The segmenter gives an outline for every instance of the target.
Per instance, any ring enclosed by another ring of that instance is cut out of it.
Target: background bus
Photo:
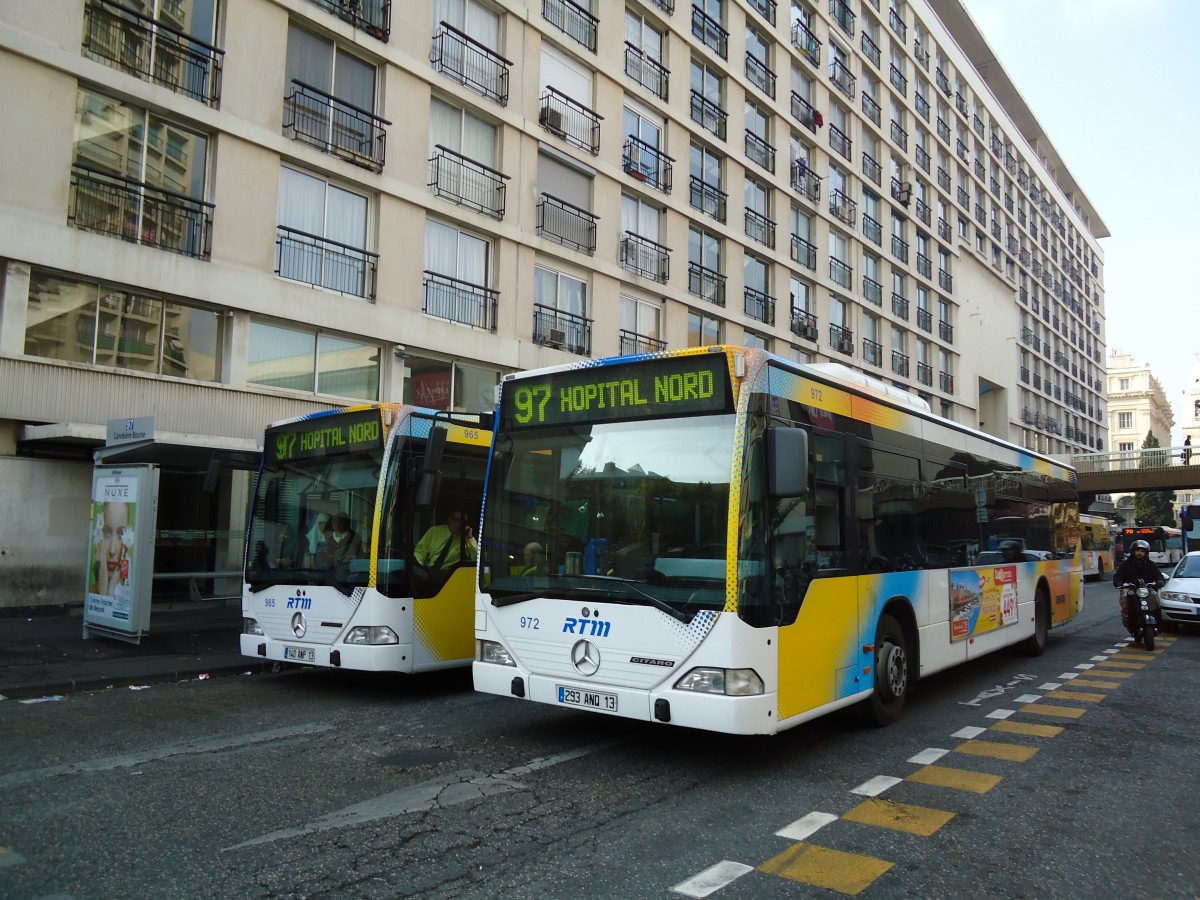
[[[472,656],[473,561],[465,527],[452,554],[446,541],[444,558],[419,564],[413,552],[424,533],[454,512],[465,513],[467,525],[477,524],[491,434],[480,418],[393,404],[373,404],[288,420],[266,428],[262,464],[254,494],[247,536],[241,653],[255,658],[372,671],[412,672],[468,664]]]
[[[1080,514],[1080,538],[1082,573],[1085,579],[1092,578],[1099,580],[1114,569],[1113,531],[1110,520],[1102,516],[1087,514]]]
[[[861,703],[872,720],[883,725],[898,717],[911,681],[1013,643],[1041,653],[1049,631],[1079,612],[1082,593],[1075,474],[1061,463],[933,415],[923,401],[838,365],[798,365],[756,350],[718,346],[612,359],[513,375],[503,380],[484,511],[473,677],[477,690],[541,702],[731,733],[770,733],[844,706]],[[1063,556],[999,565],[975,563],[994,520],[1040,535]]]
[[[1180,529],[1169,526],[1135,526],[1122,528],[1121,539],[1124,553],[1128,555],[1132,542],[1139,539],[1147,541],[1150,547],[1149,558],[1160,566],[1172,565],[1182,559],[1182,533]]]

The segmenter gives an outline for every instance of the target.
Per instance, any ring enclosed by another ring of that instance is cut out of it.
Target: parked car
[[[1170,630],[1177,630],[1181,624],[1200,624],[1200,550],[1187,553],[1176,565],[1159,595],[1163,626]]]

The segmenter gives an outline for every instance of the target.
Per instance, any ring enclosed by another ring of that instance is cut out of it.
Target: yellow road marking
[[[977,740],[972,739],[964,742],[953,750],[963,754],[1022,762],[1026,761],[1038,752],[1037,748],[1030,747],[1014,744]]]
[[[1097,669],[1103,668],[1106,669],[1110,668],[1121,669],[1139,670],[1145,668],[1145,664],[1121,661],[1114,659],[1110,659],[1097,664]]]
[[[1106,698],[1106,694],[1057,689],[1050,692],[1046,695],[1048,699],[1057,700],[1070,700],[1092,702],[1099,702]]]
[[[849,895],[858,895],[892,867],[893,863],[867,856],[849,853],[800,842],[760,866],[759,871],[784,877],[796,881],[837,891]]]
[[[919,806],[878,798],[870,798],[843,816],[843,819],[863,824],[876,826],[924,836],[931,836],[956,815],[952,812]]]
[[[923,767],[910,775],[906,780],[919,783],[968,791],[981,794],[987,792],[1002,780],[1000,776],[949,767],[931,765]]]
[[[1121,686],[1119,682],[1102,681],[1085,679],[1075,679],[1068,684],[1071,689],[1078,687],[1108,689],[1115,689]]]
[[[1054,716],[1069,718],[1079,718],[1087,711],[1081,708],[1068,707],[1039,703],[1033,703],[1024,706],[1019,711],[1025,713],[1029,713],[1037,715]]]
[[[990,726],[990,730],[1002,732],[1028,735],[1051,738],[1056,737],[1064,730],[1062,726],[1043,725],[1019,722],[1010,720],[1001,720]]]
[[[1129,679],[1136,673],[1130,672],[1119,671],[1115,669],[1110,669],[1102,672],[1098,671],[1090,674],[1099,675],[1106,678]],[[1138,668],[1142,668],[1142,666],[1135,666]]]

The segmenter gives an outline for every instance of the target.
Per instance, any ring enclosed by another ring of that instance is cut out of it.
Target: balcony
[[[862,221],[863,225],[863,232],[865,237],[877,246],[881,246],[882,240],[882,231],[881,224],[875,219],[869,215],[864,214]]]
[[[861,46],[864,57],[867,59],[878,69],[881,64],[881,56],[879,47],[865,30],[861,37]]]
[[[931,169],[931,158],[929,152],[923,147],[918,144],[915,148],[915,157],[918,167],[928,174]]]
[[[898,293],[893,292],[891,296],[891,307],[893,314],[903,321],[908,321],[910,305],[909,300]]]
[[[746,55],[745,71],[747,79],[768,97],[774,99],[776,95],[776,86],[777,80],[776,73],[761,60],[749,52]]]
[[[945,371],[939,371],[939,388],[943,393],[950,394],[954,394],[954,379],[953,375]]]
[[[143,80],[157,84],[214,108],[220,104],[223,51],[116,3],[105,0],[87,0],[81,48],[85,55]]]
[[[673,185],[673,159],[667,156],[651,145],[630,135],[623,146],[622,165],[624,172],[634,179],[666,193],[671,193]]]
[[[434,35],[430,58],[435,70],[487,98],[494,100],[502,106],[506,106],[508,101],[510,68],[513,64],[465,33],[445,22],[441,22],[438,32]]]
[[[552,347],[581,355],[590,355],[590,344],[592,320],[583,316],[554,308],[543,304],[534,303],[533,341],[538,344]]]
[[[293,79],[292,91],[284,100],[283,132],[286,136],[309,144],[375,172],[382,172],[385,160],[386,127],[392,123],[371,113],[340,100],[325,92]]]
[[[948,292],[952,291],[953,287],[953,280],[951,275],[944,269],[940,268],[938,277],[939,287]]]
[[[542,15],[546,21],[591,51],[596,52],[598,18],[572,0],[542,0]]]
[[[322,0],[313,0],[315,4],[358,29],[386,43],[390,37],[391,0]]]
[[[950,143],[950,130],[948,125],[943,118],[939,116],[936,125],[936,130],[940,139],[947,143]]]
[[[877,306],[882,306],[882,284],[869,277],[864,275],[862,279],[862,288],[863,294],[866,300]]]
[[[890,82],[902,96],[907,96],[907,79],[903,72],[894,64],[889,65],[889,74]]]
[[[499,291],[426,270],[424,274],[424,293],[422,313],[495,333]]]
[[[948,343],[953,343],[953,327],[947,320],[939,320],[938,327],[938,334],[941,339]]]
[[[853,268],[843,261],[834,257],[830,257],[829,262],[829,274],[832,281],[842,287],[847,289],[851,288],[853,281]]]
[[[932,386],[932,367],[927,363],[917,362],[917,378],[918,382],[927,386]]]
[[[929,102],[923,94],[919,92],[915,94],[914,101],[917,113],[928,123],[931,117],[931,110]],[[918,91],[922,89],[918,86]]]
[[[907,26],[895,8],[889,10],[889,25],[894,32],[900,37],[902,43],[906,43],[907,39]]]
[[[772,26],[776,25],[776,18],[777,4],[776,0],[748,0],[750,6]]]
[[[920,275],[927,279],[932,280],[932,266],[931,259],[924,254],[918,253],[916,259],[917,270]]]
[[[775,248],[775,224],[763,214],[750,209],[745,209],[745,234],[753,240],[770,248]]]
[[[1029,368],[1025,366],[1021,366],[1019,369],[1019,379],[1022,383],[1029,384],[1031,381],[1031,373]]]
[[[910,369],[910,360],[909,356],[897,350],[893,350],[891,360],[891,369],[893,373],[899,376],[908,378]]]
[[[745,151],[748,158],[767,171],[773,173],[775,169],[776,148],[760,136],[748,129],[745,132]]]
[[[931,225],[932,219],[932,212],[930,207],[924,200],[917,198],[915,204],[915,213],[918,219],[927,227]]]
[[[871,95],[864,91],[861,95],[861,106],[864,114],[877,126],[881,126],[881,107]]]
[[[967,145],[960,139],[956,139],[956,154],[964,163],[968,161],[969,155],[969,151]]]
[[[857,203],[849,198],[844,192],[836,189],[830,192],[829,203],[829,210],[832,215],[847,225],[853,227],[855,224],[857,212]]]
[[[722,140],[726,138],[727,113],[715,102],[705,97],[697,91],[692,90],[690,100],[690,114],[692,120]]]
[[[646,88],[657,97],[664,100],[668,99],[669,70],[664,67],[661,62],[649,56],[642,50],[627,42],[625,46],[625,73],[636,82]]]
[[[441,145],[437,145],[433,156],[430,160],[430,173],[427,185],[435,195],[498,220],[502,219],[505,213],[506,191],[505,181],[510,177],[492,168],[472,160]]]
[[[126,241],[206,261],[210,257],[213,204],[78,164],[72,166],[67,222],[74,228],[120,238]]]
[[[709,269],[695,262],[689,262],[688,275],[688,292],[714,305],[724,307],[726,303],[725,293],[726,281],[726,276],[714,270]]]
[[[939,166],[938,168],[936,177],[938,185],[944,191],[949,192],[951,188],[951,182],[949,174],[943,167]]]
[[[916,321],[918,328],[926,332],[932,333],[932,316],[929,310],[918,307],[916,311]]]
[[[791,173],[791,187],[802,196],[814,203],[820,203],[822,179],[811,170],[803,159],[798,159],[793,162]]]
[[[909,244],[898,235],[893,234],[891,240],[891,251],[893,256],[900,261],[907,263],[909,258]]]
[[[591,255],[596,249],[597,223],[598,217],[588,211],[548,194],[542,193],[536,208],[536,228],[538,234],[560,244]]]
[[[277,226],[275,273],[284,278],[371,300],[375,300],[376,278],[378,254],[335,241],[282,226]]]
[[[846,97],[852,101],[855,95],[856,87],[856,79],[845,64],[836,58],[831,60],[830,67],[830,78],[832,82]]]
[[[719,55],[722,59],[726,59],[728,55],[728,33],[717,20],[708,15],[699,7],[693,5],[692,9],[691,26],[692,34],[703,43]]]
[[[542,128],[563,139],[569,144],[593,155],[598,155],[601,116],[551,86],[547,86],[539,101],[539,123]]]
[[[908,146],[908,137],[907,132],[894,118],[890,123],[890,136],[892,141],[903,150],[907,150]]]
[[[710,184],[693,175],[689,177],[689,200],[692,207],[723,223],[726,221],[727,194]]]
[[[958,113],[965,118],[968,114],[968,112],[966,100],[960,92],[956,91],[954,95],[954,105]]]
[[[817,320],[815,316],[803,310],[793,309],[791,314],[790,331],[794,334],[809,341],[818,342]]]
[[[877,185],[881,185],[882,170],[880,164],[868,153],[865,150],[862,155],[862,170],[864,175]]]
[[[821,43],[807,26],[798,20],[793,25],[791,33],[791,40],[794,47],[814,66],[820,66]]]
[[[878,342],[870,339],[864,338],[862,342],[862,356],[864,361],[869,364],[878,367],[882,365],[882,345]]]
[[[939,217],[937,225],[937,232],[939,239],[948,243],[950,242],[952,233],[950,224],[948,223],[946,219]]]
[[[937,66],[935,73],[935,81],[939,89],[948,96],[950,95],[951,91],[949,80],[947,76],[941,68]]]
[[[800,265],[815,271],[816,265],[816,247],[810,242],[794,234],[791,237],[791,258]]]
[[[913,47],[913,52],[919,64],[928,72],[930,60],[930,53],[920,44],[918,40],[914,40]]]
[[[747,286],[744,290],[744,312],[751,318],[769,325],[775,325],[775,310],[776,302],[775,298]]]
[[[656,282],[665,284],[669,277],[669,249],[649,239],[632,232],[625,232],[620,241],[620,265],[627,270]]]
[[[973,126],[974,130],[980,138],[985,137],[985,127],[981,118],[976,113],[973,117]]]
[[[624,329],[619,329],[619,355],[626,355],[640,354],[657,352],[666,349],[666,341],[654,337],[643,335]]]
[[[854,352],[854,335],[852,330],[832,323],[829,327],[830,342],[832,347],[838,352],[848,355],[853,356]]]
[[[963,207],[965,211],[970,212],[970,200],[969,195],[965,188],[960,185],[957,187],[956,198],[959,205]]]
[[[844,158],[848,160],[852,160],[852,142],[848,136],[835,126],[831,124],[829,130],[829,141],[831,149],[836,152]]]
[[[798,122],[815,134],[817,128],[823,124],[823,117],[809,102],[793,91],[791,97],[791,113]]]

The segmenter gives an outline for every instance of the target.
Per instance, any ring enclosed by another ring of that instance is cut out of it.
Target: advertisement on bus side
[[[959,641],[1014,624],[1017,620],[1018,594],[1016,566],[997,566],[988,568],[951,571],[949,580],[951,641]]]

